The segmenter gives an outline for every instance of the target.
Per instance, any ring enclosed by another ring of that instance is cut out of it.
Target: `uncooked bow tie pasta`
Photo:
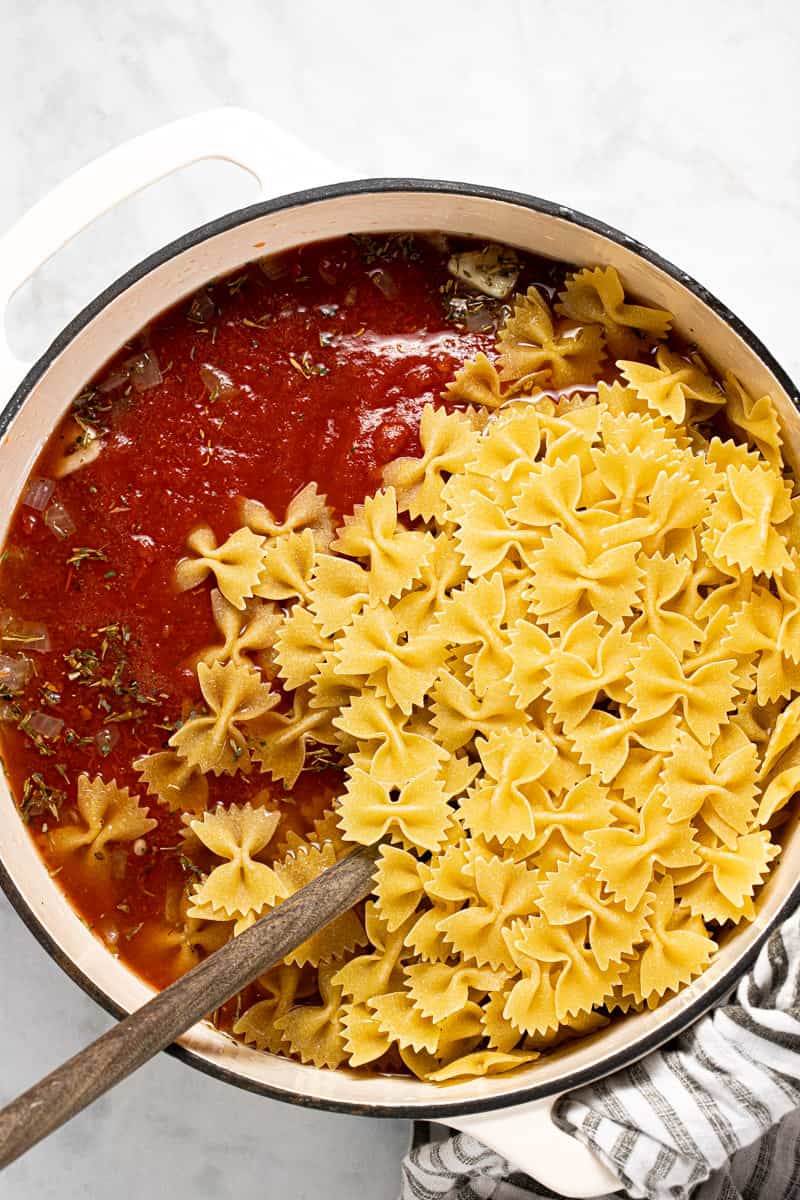
[[[709,966],[725,927],[753,919],[800,776],[800,509],[772,398],[751,395],[731,372],[717,373],[673,332],[671,314],[628,299],[614,268],[565,269],[524,266],[516,296],[471,290],[460,277],[432,286],[444,269],[429,246],[393,239],[315,251],[321,277],[337,298],[320,299],[301,272],[272,271],[215,299],[221,330],[258,348],[274,326],[277,337],[224,394],[205,396],[202,421],[221,436],[240,410],[253,416],[254,362],[274,394],[275,463],[261,452],[255,473],[244,473],[246,440],[220,452],[227,488],[192,490],[192,514],[158,559],[140,546],[138,586],[161,588],[170,619],[135,614],[140,638],[175,647],[171,685],[130,680],[135,641],[109,622],[91,648],[70,651],[54,627],[55,653],[36,680],[42,706],[72,690],[88,711],[96,704],[112,746],[107,763],[73,708],[67,737],[28,710],[37,629],[6,654],[22,624],[4,616],[0,679],[7,679],[10,761],[24,737],[43,758],[19,798],[42,850],[71,887],[95,879],[108,909],[132,920],[109,945],[161,985],[309,882],[354,845],[382,842],[372,896],[290,954],[217,1017],[249,1045],[321,1067],[411,1072],[436,1084],[519,1069],[560,1043],[667,1000]],[[337,365],[374,388],[356,426],[345,402],[331,409]],[[72,578],[107,560],[105,549],[68,558]],[[286,500],[258,482],[283,468],[295,482]],[[436,330],[432,296],[469,320]],[[103,483],[109,448],[73,474]],[[280,329],[301,340],[313,328],[317,349],[286,352]],[[375,281],[374,256],[387,261],[393,287]],[[319,395],[318,424],[303,421]],[[69,756],[52,780],[49,762]]]

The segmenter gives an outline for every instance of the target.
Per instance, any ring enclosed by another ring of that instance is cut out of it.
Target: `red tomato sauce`
[[[492,354],[501,306],[470,314],[457,299],[443,250],[422,237],[396,236],[319,243],[248,267],[166,312],[112,360],[76,406],[104,428],[104,448],[95,460],[57,482],[55,494],[74,524],[74,531],[59,539],[35,508],[19,503],[0,566],[0,614],[46,625],[51,649],[28,653],[35,672],[23,691],[3,700],[2,744],[6,771],[37,845],[74,908],[111,949],[154,986],[165,986],[189,964],[147,935],[163,929],[166,894],[184,886],[191,867],[181,852],[181,821],[150,796],[148,814],[159,822],[136,853],[127,846],[105,883],[81,865],[79,855],[57,862],[48,840],[55,821],[74,815],[76,777],[84,771],[144,793],[132,761],[163,746],[199,695],[192,660],[198,649],[217,640],[205,587],[177,594],[171,578],[191,528],[204,521],[222,539],[240,524],[236,509],[243,495],[263,502],[280,517],[296,491],[315,480],[340,517],[380,485],[382,467],[396,456],[419,453],[418,426],[424,404],[436,401],[460,364],[480,350]],[[241,803],[268,786],[283,815],[279,835],[307,831],[337,793],[339,773],[331,770],[302,774],[290,797],[263,775],[210,778],[210,803]],[[535,283],[551,294],[564,277],[558,264],[527,258],[517,288]],[[156,358],[162,381],[139,392],[121,367],[143,351]],[[48,478],[69,434],[62,423],[43,453],[31,477]],[[30,736],[24,729],[33,711],[65,722],[57,737]]]

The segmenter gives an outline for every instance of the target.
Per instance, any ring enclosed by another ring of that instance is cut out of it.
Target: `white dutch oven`
[[[123,145],[77,173],[38,204],[0,240],[0,318],[15,290],[53,253],[103,211],[175,169],[203,159],[222,158],[248,169],[269,192],[313,187],[236,211],[188,234],[141,263],[102,294],[65,329],[36,364],[23,364],[14,358],[0,336],[0,498],[0,545],[24,482],[47,437],[76,394],[120,346],[167,307],[255,258],[304,243],[354,233],[419,230],[468,233],[576,264],[614,265],[634,295],[674,314],[678,331],[702,346],[705,356],[734,370],[752,392],[771,392],[780,410],[790,451],[800,462],[800,422],[796,389],[758,340],[731,313],[690,278],[630,238],[569,209],[523,195],[468,185],[399,179],[329,184],[342,174],[256,115],[228,108],[182,120]],[[567,1196],[589,1198],[614,1189],[619,1183],[588,1151],[556,1129],[548,1117],[554,1096],[630,1063],[684,1029],[718,1000],[752,961],[763,938],[800,900],[800,837],[788,837],[784,853],[759,899],[757,920],[729,934],[711,968],[674,999],[655,1011],[631,1016],[512,1075],[471,1081],[440,1089],[412,1078],[372,1077],[320,1070],[246,1048],[203,1023],[192,1029],[173,1050],[188,1063],[238,1086],[289,1102],[357,1114],[438,1119],[475,1134],[545,1184]],[[23,920],[65,971],[110,1012],[120,1016],[146,1002],[151,990],[103,947],[73,912],[40,859],[21,822],[5,780],[0,777],[0,882]]]

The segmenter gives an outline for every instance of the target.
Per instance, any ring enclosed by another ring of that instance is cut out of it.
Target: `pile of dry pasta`
[[[194,946],[217,946],[334,862],[349,845],[387,837],[366,911],[340,918],[259,981],[262,998],[241,1015],[235,1031],[252,1045],[330,1067],[383,1063],[391,1050],[419,1077],[438,1082],[513,1069],[565,1038],[598,1029],[614,1012],[658,1005],[706,968],[722,926],[754,918],[754,895],[780,848],[771,837],[800,781],[800,577],[798,512],[772,399],[750,396],[731,374],[720,385],[697,355],[685,356],[666,343],[670,314],[626,302],[614,270],[575,273],[552,311],[534,288],[516,299],[492,362],[483,355],[466,364],[447,391],[448,407],[427,406],[421,424],[422,457],[396,460],[385,469],[385,485],[334,530],[330,513],[313,483],[295,497],[281,521],[256,501],[242,504],[242,527],[220,545],[208,526],[194,531],[175,573],[178,587],[208,586],[220,643],[203,649],[196,666],[205,707],[187,718],[165,749],[135,764],[151,796],[186,815],[185,852],[203,867],[181,914]],[[291,789],[301,771],[321,758],[344,769],[339,803],[309,836],[276,843],[279,813],[249,804],[206,811],[208,774],[265,773]],[[125,790],[84,776],[78,793],[83,825],[54,832],[62,851],[100,839],[132,840],[151,827],[144,807]]]

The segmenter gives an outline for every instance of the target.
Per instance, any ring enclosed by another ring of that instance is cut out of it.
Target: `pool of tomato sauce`
[[[66,722],[60,737],[37,745],[12,721],[0,722],[4,764],[19,803],[26,778],[38,771],[48,786],[66,792],[59,820],[74,819],[75,779],[84,771],[132,788],[158,823],[140,856],[126,846],[119,879],[89,870],[77,855],[57,860],[48,841],[55,820],[48,812],[30,817],[28,827],[52,873],[83,920],[124,962],[155,987],[167,986],[188,964],[163,937],[165,897],[188,883],[180,814],[171,814],[143,789],[131,762],[165,745],[175,724],[200,699],[192,659],[199,649],[217,640],[206,586],[177,594],[171,579],[191,528],[207,521],[221,540],[239,525],[238,504],[243,495],[261,500],[279,516],[298,489],[315,480],[339,517],[380,486],[382,466],[399,455],[419,454],[418,425],[424,404],[437,402],[460,363],[480,350],[493,354],[496,328],[488,321],[475,330],[453,319],[446,251],[418,237],[322,242],[245,268],[159,316],[137,339],[121,349],[94,382],[113,381],[121,365],[144,349],[157,357],[164,380],[141,393],[124,383],[98,395],[107,432],[99,458],[58,482],[55,494],[77,525],[73,534],[59,541],[36,510],[19,503],[0,565],[0,611],[46,624],[52,645],[47,653],[30,652],[37,673],[16,701],[19,710],[48,712]],[[290,832],[306,833],[339,791],[338,771],[304,772],[289,795],[263,775],[210,778],[210,803],[242,803],[266,786],[282,815],[275,846]],[[66,658],[75,648],[102,651],[104,627],[125,626],[128,641],[113,640],[104,660],[108,675],[124,654],[124,676],[149,698],[137,720],[108,721],[126,706],[111,692],[68,679]],[[528,257],[517,287],[537,283],[551,295],[563,278],[562,266]],[[51,438],[31,475],[46,478],[65,436]],[[120,739],[103,755],[94,737],[113,725]],[[231,386],[208,390],[206,366],[229,378]],[[78,547],[103,554],[70,563]],[[229,1028],[233,1007],[217,1016]],[[58,702],[43,702],[44,685]]]

